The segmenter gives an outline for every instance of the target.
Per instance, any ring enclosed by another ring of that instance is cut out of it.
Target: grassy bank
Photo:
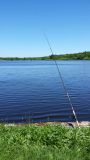
[[[0,160],[90,160],[90,127],[84,128],[70,128],[59,125],[38,126],[28,126],[30,125],[24,126],[15,126],[13,127],[1,125],[0,128]]]

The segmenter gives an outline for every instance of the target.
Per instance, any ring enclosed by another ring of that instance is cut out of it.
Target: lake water
[[[34,122],[57,121],[75,121],[73,115],[72,110],[69,103],[64,90],[60,79],[58,73],[56,66],[54,61],[0,61],[0,122],[13,122],[17,123],[30,122]],[[86,121],[86,120],[90,121],[90,61],[57,61],[58,65],[60,68],[65,85],[68,91],[71,98],[72,103],[77,115],[78,120],[81,121]]]

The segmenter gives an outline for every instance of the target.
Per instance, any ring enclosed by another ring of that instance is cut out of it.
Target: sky
[[[47,35],[52,47],[54,53],[57,54],[73,53],[85,51],[90,51],[90,43],[89,45],[90,39],[90,0],[0,0],[0,57],[29,57],[42,56],[46,56],[51,54],[43,33]]]

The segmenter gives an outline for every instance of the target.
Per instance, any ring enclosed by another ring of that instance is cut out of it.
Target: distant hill
[[[78,53],[70,54],[61,54],[63,55],[59,54],[61,55],[55,55],[57,54],[48,56],[42,57],[26,57],[22,58],[16,57],[0,57],[0,60],[90,60],[90,51],[86,52],[87,51]]]

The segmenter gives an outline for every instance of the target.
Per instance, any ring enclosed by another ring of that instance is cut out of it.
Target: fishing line
[[[67,97],[72,110],[74,117],[78,127],[79,127],[79,123],[77,117],[77,116],[72,103],[71,100],[70,96],[66,87],[61,73],[60,68],[58,65],[56,60],[54,58],[53,60],[55,63],[58,73],[60,78],[65,92]],[[48,45],[52,55],[54,56],[54,52],[53,51],[50,43],[45,33],[44,35],[45,39]]]

